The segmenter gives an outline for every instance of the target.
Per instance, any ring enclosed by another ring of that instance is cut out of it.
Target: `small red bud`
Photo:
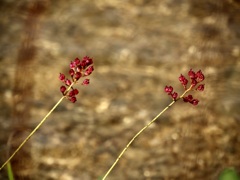
[[[189,102],[195,106],[198,105],[199,101],[198,99],[194,99],[191,101]]]
[[[75,67],[75,63],[71,61],[69,67],[70,65],[70,69],[74,69]]]
[[[72,85],[71,84],[71,82],[68,78],[66,81],[65,79],[65,84],[68,86]]]
[[[183,97],[183,101],[185,102],[189,102],[189,99],[187,97]]]
[[[204,84],[200,84],[196,89],[196,90],[201,91],[205,90],[204,89]]]
[[[80,79],[82,75],[80,72],[76,72],[75,77],[76,80]]]
[[[176,100],[178,96],[178,93],[175,92],[171,95],[174,100]]]
[[[61,81],[65,80],[65,75],[61,73],[60,72],[59,78]]]
[[[76,96],[79,92],[77,89],[74,89],[74,93]]]
[[[188,82],[189,81],[185,78],[186,77],[181,74],[179,78],[179,80],[184,87],[186,87],[186,86]]]
[[[85,79],[82,83],[82,85],[88,85],[90,83],[89,80],[90,79]]]
[[[80,63],[80,62],[79,58],[75,58],[74,63],[77,67]]]
[[[195,73],[191,68],[188,73],[189,77],[192,79],[196,78],[195,77]]]
[[[191,84],[192,87],[194,87],[199,83],[194,79],[192,79]]]
[[[171,94],[173,90],[173,87],[171,86],[166,86],[165,88],[165,92],[168,92],[166,93]]]
[[[86,56],[84,57],[83,57],[82,61],[83,61],[86,67],[92,65],[90,64],[94,64],[93,63],[92,59],[87,56]]]
[[[197,82],[202,82],[205,78],[202,72],[201,71],[200,69],[196,74],[196,78]]]
[[[71,97],[75,96],[74,91],[75,90],[71,90],[68,94],[69,97]]]
[[[75,96],[72,97],[71,96],[69,100],[73,103],[75,103],[77,100]]]
[[[65,86],[61,86],[60,89],[60,91],[64,94],[66,90],[66,87]]]
[[[90,75],[93,71],[95,69],[93,68],[95,67],[91,66],[87,68],[84,74],[86,76]]]
[[[70,76],[73,77],[75,73],[76,72],[72,69],[70,69],[69,72]]]

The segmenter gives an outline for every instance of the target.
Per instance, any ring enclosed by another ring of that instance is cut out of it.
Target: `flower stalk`
[[[11,160],[16,154],[25,144],[33,135],[42,125],[50,115],[57,107],[62,101],[65,97],[66,98],[73,103],[75,103],[77,99],[76,98],[77,93],[78,95],[78,90],[73,88],[74,85],[78,82],[81,77],[89,76],[93,71],[94,70],[93,65],[93,60],[86,56],[81,60],[77,58],[72,62],[70,64],[70,68],[69,73],[71,77],[71,80],[65,78],[65,75],[60,73],[59,78],[67,87],[63,86],[60,87],[60,90],[63,96],[59,99],[59,100],[45,116],[39,123],[24,140],[13,153],[3,164],[0,168],[1,171],[7,164],[9,164]],[[82,85],[88,85],[89,83],[89,79],[84,79],[82,83]]]
[[[171,103],[156,116],[146,125],[139,131],[135,134],[135,135],[128,143],[119,155],[115,161],[109,169],[102,179],[103,180],[105,180],[109,174],[118,162],[123,155],[127,150],[134,140],[145,130],[159,118],[164,112],[174,104],[177,100],[175,102],[174,99]]]
[[[105,180],[110,173],[116,165],[123,155],[127,150],[129,147],[136,139],[139,135],[143,133],[144,129],[145,130],[152,124],[168,109],[176,102],[181,99],[183,99],[184,102],[188,102],[196,106],[198,104],[199,100],[197,99],[193,99],[192,95],[185,96],[188,92],[192,90],[203,91],[204,89],[204,84],[200,84],[196,89],[194,89],[197,84],[203,81],[205,78],[200,69],[196,74],[191,68],[190,71],[188,73],[189,77],[191,80],[191,84],[189,88],[187,88],[188,80],[181,74],[179,78],[180,83],[183,85],[185,91],[183,93],[180,97],[178,97],[178,93],[173,91],[173,87],[171,86],[166,86],[164,90],[172,99],[173,101],[166,107],[157,115],[146,125],[139,131],[135,134],[133,138],[132,138],[121,152],[117,158],[109,169],[103,177],[102,180]]]

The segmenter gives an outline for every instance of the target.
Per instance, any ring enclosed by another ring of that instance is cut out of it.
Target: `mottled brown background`
[[[80,93],[77,103],[73,104],[64,100],[46,122],[12,161],[16,179],[53,180],[85,180],[98,179],[104,174],[133,135],[147,123],[167,105],[172,101],[163,91],[164,85],[172,85],[179,93],[183,90],[178,80],[180,73],[186,74],[190,68],[202,70],[206,76],[204,92],[193,94],[201,101],[197,107],[181,102],[177,103],[135,141],[110,175],[111,180],[134,179],[159,180],[181,179],[208,180],[216,179],[224,168],[231,167],[240,172],[240,94],[240,0],[90,0],[34,0],[0,0],[0,7],[0,156],[1,165],[6,159],[8,153],[13,151],[18,144],[38,123],[61,96],[59,89],[61,84],[58,79],[59,72],[67,72],[70,60],[87,55],[94,59],[95,70],[91,77],[91,84],[87,87],[79,87]],[[4,169],[0,174],[0,179],[8,179]]]

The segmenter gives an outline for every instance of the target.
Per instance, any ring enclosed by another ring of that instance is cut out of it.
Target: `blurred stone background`
[[[172,179],[216,179],[224,168],[230,167],[240,171],[240,120],[239,116],[240,98],[240,0],[131,0],[67,0],[21,0],[1,0],[0,5],[0,110],[0,161],[2,165],[6,158],[29,133],[61,97],[59,90],[61,84],[58,79],[59,72],[68,72],[69,62],[77,57],[89,56],[94,59],[95,70],[91,77],[91,84],[87,87],[79,87],[80,94],[75,104],[63,101],[46,122],[12,161],[16,179],[73,180],[81,179],[86,180],[97,179],[104,175],[127,143],[137,132],[166,106],[172,101],[163,91],[165,85],[172,85],[179,93],[183,90],[178,80],[180,74],[186,74],[191,67],[196,71],[200,69],[205,73],[205,92],[192,94],[201,101],[197,107],[181,102],[177,103],[135,141],[111,173],[108,179],[118,180],[127,179],[165,180]],[[7,174],[4,169],[0,174],[0,179],[7,179]]]

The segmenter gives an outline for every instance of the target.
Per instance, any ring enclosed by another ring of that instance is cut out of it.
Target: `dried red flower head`
[[[75,84],[83,77],[89,76],[94,70],[93,64],[93,60],[87,56],[84,56],[81,61],[79,58],[75,58],[75,60],[70,62],[69,68],[70,66],[69,73],[70,77],[71,75],[71,80],[65,78],[67,77],[64,74],[60,73],[59,78],[64,84],[66,86],[62,86],[61,85],[60,90],[64,96],[68,98],[73,103],[77,101],[76,95],[80,92],[78,90],[73,88],[73,83]],[[84,85],[88,85],[90,82],[90,80],[88,79],[84,79],[81,84]],[[67,88],[68,87],[70,88],[69,86],[71,86],[71,88],[69,91]]]
[[[202,91],[204,90],[204,84],[203,84],[198,85],[199,83],[203,81],[205,78],[201,70],[200,70],[195,73],[191,68],[188,73],[188,75],[191,81],[191,83],[190,87],[187,88],[188,81],[185,76],[181,74],[179,78],[180,83],[183,85],[185,92],[182,94],[186,94],[189,91],[193,90]],[[194,99],[192,95],[184,96],[183,95],[178,98],[178,93],[176,92],[173,93],[173,89],[172,86],[165,86],[165,87],[164,91],[175,101],[179,100],[178,99],[182,98],[184,102],[188,102],[194,105],[198,105],[199,101],[198,99]],[[197,88],[194,89],[194,87],[198,84]]]

